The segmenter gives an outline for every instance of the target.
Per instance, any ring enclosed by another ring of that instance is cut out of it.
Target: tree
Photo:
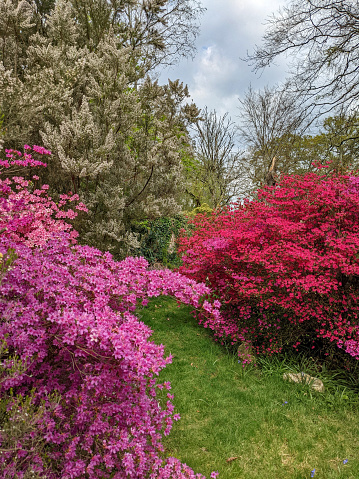
[[[324,132],[322,133],[327,141],[327,147],[328,151],[327,158],[331,163],[330,169],[335,169],[340,172],[343,172],[348,169],[353,170],[359,168],[359,147],[358,143],[359,133],[359,116],[357,111],[355,111],[351,114],[347,114],[344,110],[340,114],[333,117],[329,117],[324,120],[323,125]]]
[[[357,74],[359,59],[358,47],[359,35],[359,3],[355,0],[290,0],[289,4],[269,19],[262,46],[256,48],[254,54],[247,58],[257,71],[271,64],[279,55],[284,54],[292,58],[291,69],[291,80],[297,91],[303,95],[303,101],[307,102],[308,108],[315,109],[318,115],[329,112],[338,107],[345,106],[347,111],[356,106],[359,98],[359,82]]]
[[[236,127],[227,114],[219,117],[215,111],[209,111],[206,107],[201,114],[201,119],[196,123],[193,136],[195,157],[188,169],[190,183],[187,187],[187,193],[191,198],[195,207],[205,203],[214,208],[229,204],[238,194],[240,181],[242,176],[241,163],[241,155],[238,149],[238,136]]]
[[[325,118],[319,128],[318,132],[314,135],[295,133],[276,138],[271,143],[275,145],[280,145],[280,149],[276,152],[276,162],[280,175],[306,174],[315,170],[313,163],[330,164],[326,170],[328,175],[332,174],[333,170],[343,173],[349,170],[357,170],[359,165],[359,155],[357,138],[359,134],[358,127],[358,118],[356,114],[352,115],[342,113],[339,115]],[[259,168],[261,164],[261,151],[253,151],[251,155],[251,163]]]
[[[34,25],[34,12],[31,4],[25,0],[0,0],[0,61],[7,70],[12,69],[15,77],[22,76],[25,59],[25,51],[28,40]]]
[[[138,70],[141,75],[163,64],[169,65],[176,62],[179,58],[193,55],[195,49],[194,41],[199,32],[198,19],[205,9],[201,5],[200,0],[75,0],[71,2],[72,12],[81,29],[81,38],[82,46],[86,45],[91,49],[95,49],[106,36],[109,29],[113,28],[113,33],[120,39],[122,47],[127,48],[132,60],[142,67]],[[46,24],[47,18],[59,0],[34,0],[33,5],[36,30],[46,34]],[[29,3],[25,1],[19,3]]]
[[[282,175],[304,174],[313,170],[312,162],[326,163],[328,152],[328,140],[324,133],[319,132],[317,135],[303,134],[296,133],[288,134],[280,138],[274,138],[273,143],[280,144],[280,149],[276,156],[277,174]],[[258,154],[254,152],[252,157],[254,162]]]
[[[120,31],[123,36],[123,44],[134,52],[141,51],[141,63],[146,72],[160,65],[169,65],[177,61],[178,57],[187,57],[194,54],[194,41],[200,30],[196,23],[197,19],[205,10],[201,5],[200,1],[196,0],[138,0],[134,2],[127,2],[125,7],[117,8],[116,20],[120,26]],[[125,2],[120,1],[120,6]],[[99,0],[92,0],[96,3]]]
[[[71,191],[78,194],[89,207],[88,219],[78,226],[82,240],[122,256],[139,246],[130,228],[132,222],[139,219],[151,219],[161,215],[171,215],[180,211],[180,196],[183,186],[182,158],[191,150],[187,129],[199,114],[195,106],[187,105],[188,89],[177,80],[161,87],[144,74],[155,67],[163,54],[171,62],[180,53],[173,50],[173,45],[184,41],[177,29],[176,16],[181,9],[193,7],[192,22],[186,24],[188,42],[195,32],[196,2],[191,0],[161,1],[132,1],[57,0],[49,14],[40,9],[42,2],[36,2],[22,11],[19,3],[0,0],[0,5],[8,7],[8,17],[15,18],[14,25],[20,25],[21,15],[27,15],[20,27],[0,34],[0,110],[4,113],[5,146],[17,148],[24,144],[43,144],[53,152],[42,181],[50,184],[57,195]],[[135,18],[142,11],[141,21],[148,17],[151,22],[152,37],[140,20],[136,24],[139,30],[134,32],[125,15]],[[16,70],[13,52],[16,47],[19,52]],[[161,49],[153,39],[161,36],[163,43]],[[171,34],[171,43],[166,44],[166,37]],[[141,28],[145,28],[147,37],[141,35]],[[7,5],[13,4],[13,11]]]
[[[262,90],[255,91],[250,87],[242,100],[240,98],[239,116],[239,130],[241,139],[247,150],[245,159],[247,182],[246,187],[247,191],[251,189],[256,189],[264,183],[271,185],[275,184],[275,171],[281,169],[286,160],[281,154],[288,137],[299,132],[307,113],[301,109],[297,95],[289,90],[286,85],[281,88],[277,87],[270,88],[266,87]]]

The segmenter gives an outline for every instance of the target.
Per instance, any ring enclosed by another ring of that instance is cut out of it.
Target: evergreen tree
[[[187,131],[188,124],[196,120],[199,113],[195,106],[187,104],[188,90],[177,80],[161,87],[147,75],[161,62],[173,61],[178,57],[180,45],[186,40],[188,49],[181,49],[188,54],[193,46],[191,42],[196,33],[195,19],[201,7],[193,0],[158,1],[114,0],[58,0],[54,2],[35,2],[0,0],[0,70],[0,111],[4,113],[5,145],[19,149],[24,144],[42,144],[53,151],[43,182],[48,182],[58,195],[69,191],[76,192],[89,208],[89,216],[78,226],[82,240],[122,256],[137,247],[136,238],[130,233],[132,221],[177,213],[180,209],[179,200],[183,185],[182,159],[191,149]],[[186,26],[178,23],[180,12],[188,15]]]

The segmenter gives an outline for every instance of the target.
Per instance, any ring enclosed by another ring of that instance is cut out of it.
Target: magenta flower
[[[39,415],[32,431],[3,453],[2,462],[13,475],[13,465],[18,464],[16,474],[21,478],[27,471],[34,470],[49,477],[97,478],[106,476],[141,477],[152,479],[203,479],[175,458],[164,458],[162,436],[170,433],[173,421],[181,418],[174,411],[170,382],[156,384],[158,374],[172,359],[164,356],[164,347],[151,342],[151,330],[134,315],[137,305],[146,303],[151,296],[169,295],[204,312],[203,303],[214,315],[219,312],[209,299],[209,288],[170,270],[148,271],[148,263],[142,258],[128,258],[121,262],[115,262],[111,255],[90,247],[75,244],[77,234],[65,220],[77,215],[72,209],[64,210],[68,202],[78,202],[77,195],[62,195],[57,206],[47,195],[46,187],[32,192],[28,190],[29,182],[20,177],[0,181],[0,253],[3,258],[16,253],[16,258],[0,282],[0,344],[5,339],[10,355],[3,363],[0,373],[0,393],[10,399],[9,390],[14,391],[14,397],[26,397],[33,390],[35,403],[43,405],[43,415]],[[13,355],[28,363],[26,374],[13,374]],[[56,466],[56,472],[43,470],[49,461]],[[47,444],[45,449],[32,446],[39,441]],[[14,462],[20,444],[22,460]],[[39,147],[37,153],[48,154]]]

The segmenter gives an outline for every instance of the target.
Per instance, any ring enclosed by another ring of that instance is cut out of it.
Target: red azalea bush
[[[169,383],[157,383],[156,376],[172,359],[164,357],[164,348],[150,341],[151,330],[133,315],[137,304],[146,304],[149,297],[166,294],[199,308],[209,291],[207,287],[172,271],[148,271],[144,258],[129,258],[121,262],[114,261],[111,255],[90,247],[77,245],[73,231],[61,218],[65,216],[72,218],[76,213],[72,210],[63,213],[59,207],[67,200],[76,200],[71,195],[58,206],[46,195],[46,189],[28,191],[33,185],[21,178],[0,180],[0,265],[1,273],[0,296],[0,347],[0,396],[7,399],[9,421],[0,432],[0,478],[31,477],[62,478],[162,478],[202,478],[175,458],[163,459],[162,435],[170,432],[172,421],[180,418],[174,412]],[[218,316],[218,310],[210,304],[214,316]]]
[[[180,272],[197,281],[206,282],[221,300],[223,305],[222,315],[215,319],[202,317],[201,321],[214,330],[217,337],[248,343],[258,352],[272,353],[281,351],[283,345],[291,345],[296,349],[302,341],[312,346],[334,344],[355,358],[359,359],[359,332],[358,325],[359,303],[359,178],[355,176],[335,175],[329,178],[313,173],[303,176],[285,177],[277,187],[266,187],[258,192],[258,199],[237,204],[233,208],[208,217],[201,216],[194,219],[195,230],[191,236],[184,235],[180,241],[180,251],[183,255],[183,265]]]

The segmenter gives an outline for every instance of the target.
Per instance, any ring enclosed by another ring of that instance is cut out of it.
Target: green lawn
[[[261,367],[243,367],[238,363],[238,359],[213,340],[210,332],[199,326],[191,315],[188,307],[178,307],[175,301],[169,298],[158,298],[151,301],[149,306],[137,312],[139,318],[153,329],[153,341],[166,345],[166,353],[174,355],[172,364],[160,373],[160,381],[171,381],[176,410],[181,416],[181,420],[174,424],[171,434],[164,442],[167,454],[177,457],[195,470],[209,477],[212,470],[219,471],[219,479],[302,479],[311,477],[311,471],[315,469],[314,479],[359,479],[359,401],[355,392],[347,390],[330,379],[322,378],[326,388],[326,393],[312,392],[308,386],[284,382],[282,376],[284,371],[296,369],[293,363],[282,362],[277,359],[263,361]],[[306,367],[302,364],[297,372]]]

